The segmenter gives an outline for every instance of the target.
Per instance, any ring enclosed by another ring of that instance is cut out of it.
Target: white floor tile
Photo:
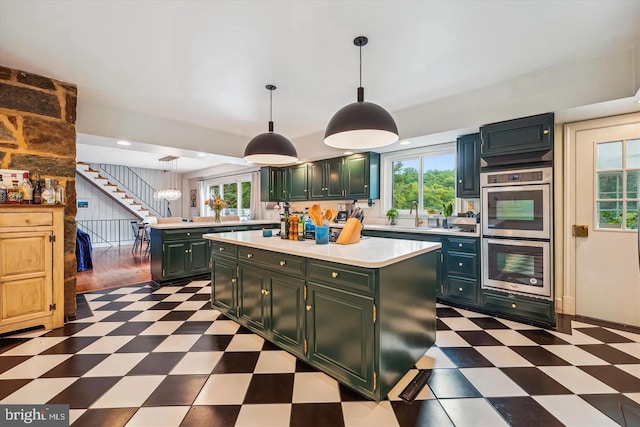
[[[573,365],[576,366],[603,365],[608,365],[609,363],[578,347],[571,345],[543,345],[542,347]]]
[[[252,376],[252,374],[222,374],[218,375],[211,375],[194,401],[193,405],[209,405],[242,404]]]
[[[127,422],[126,427],[146,427],[150,426],[165,427],[178,427],[188,411],[190,407],[188,406],[168,406],[166,407],[147,407],[139,408],[130,420]]]
[[[137,293],[129,293],[131,294],[126,294],[113,301],[118,302],[135,302],[147,296],[147,294]]]
[[[473,322],[468,319],[464,317],[444,317],[439,319],[453,330],[456,331],[479,330],[482,330],[482,328]],[[442,332],[441,330],[436,333]]]
[[[197,311],[210,304],[210,302],[206,301],[184,301],[173,310],[176,311]],[[209,318],[205,320],[214,320],[209,314]],[[211,312],[208,309],[207,312]]]
[[[340,395],[339,386],[336,380],[323,373],[317,372],[304,372],[295,374],[293,392],[293,403],[337,402],[340,402]]]
[[[104,336],[116,329],[124,324],[124,322],[97,322],[88,327],[81,330],[74,335],[74,337]]]
[[[444,399],[438,400],[456,427],[490,427],[509,426],[495,409],[484,399],[480,398],[468,398],[464,399]]]
[[[390,401],[398,401],[402,400],[399,396],[414,378],[418,375],[419,371],[418,369],[411,369],[398,382],[389,392],[386,398]],[[425,400],[436,399],[432,392],[428,385],[425,385],[416,396],[414,400]]]
[[[433,345],[426,353],[426,354],[417,361],[415,365],[419,369],[424,369],[447,368],[455,368],[457,367],[445,354],[441,349]],[[440,330],[437,334],[440,334]]]
[[[342,402],[343,415],[345,423],[345,427],[398,427],[399,425],[389,401],[381,401],[377,403],[372,401],[359,401],[355,402]]]
[[[103,306],[111,302],[112,301],[89,301],[88,304],[89,308],[94,311]]]
[[[142,311],[147,310],[151,307],[155,306],[159,302],[157,301],[137,301],[121,309],[123,311]],[[168,311],[164,313],[166,314]]]
[[[187,375],[204,374],[208,375],[212,373],[216,365],[224,353],[221,351],[215,351],[213,352],[195,352],[187,353],[176,365],[170,373],[172,375]]]
[[[39,329],[37,329],[25,332],[13,334],[10,335],[10,338],[35,338],[47,333],[47,332],[51,330],[46,330],[43,328]]]
[[[640,334],[631,333],[631,332],[616,330],[617,329],[604,328],[606,329],[617,334],[632,340],[635,342],[639,342],[640,344]]]
[[[591,323],[586,323],[578,321],[572,320],[571,323],[572,330],[574,328],[583,328],[592,327],[590,328],[598,327],[597,325],[589,324]]]
[[[464,316],[468,318],[487,317],[487,315],[485,314],[480,313],[456,307],[450,307],[452,308]]]
[[[602,342],[588,335],[574,329],[571,334],[560,333],[560,332],[549,330],[550,333],[566,341],[571,344],[576,345],[598,344],[602,344]]]
[[[530,367],[535,365],[530,362],[511,349],[505,346],[478,346],[474,349],[477,351],[497,367]]]
[[[87,302],[89,302],[104,295],[105,294],[91,292],[89,293],[83,293],[84,297]]]
[[[50,400],[77,380],[77,378],[44,378],[40,379],[35,379],[1,401],[4,404],[43,404]]]
[[[488,368],[468,368],[460,369],[460,371],[478,390],[485,397],[497,397],[520,396],[528,395],[524,390],[508,377],[498,368]]]
[[[446,331],[437,331],[436,336],[436,340],[435,344],[439,347],[470,347],[471,345],[454,331],[444,330]]]
[[[85,377],[100,377],[121,376],[125,375],[142,360],[149,354],[147,353],[116,353],[110,355],[82,376]]]
[[[69,414],[69,423],[70,425],[74,423],[78,418],[86,412],[86,409],[70,409]]]
[[[205,332],[205,334],[212,335],[228,335],[236,333],[240,326],[239,324],[233,321],[229,320],[216,320]]]
[[[624,395],[634,401],[640,404],[640,392],[638,393],[625,393]]]
[[[157,321],[166,315],[171,312],[168,310],[148,310],[144,311],[131,319],[130,322],[136,322],[141,321],[152,322]],[[133,303],[136,304],[138,303]]]
[[[187,321],[214,321],[219,317],[221,313],[216,310],[199,310],[190,317]],[[209,304],[209,301],[204,303]]]
[[[123,294],[129,294],[139,289],[138,287],[128,286],[124,286],[126,287],[122,287],[115,289],[111,290],[109,293],[110,295]],[[143,294],[141,295],[145,295],[147,294]]]
[[[184,321],[161,321],[163,322],[158,322],[151,325],[146,329],[138,335],[170,335],[184,323]]]
[[[571,391],[576,394],[618,393],[617,391],[578,368],[573,366],[540,366],[538,368]]]
[[[77,354],[109,354],[115,352],[135,337],[131,335],[129,336],[105,336],[97,340],[88,346],[78,351]]]
[[[148,376],[132,376],[124,377],[119,381],[93,404],[90,408],[114,408],[137,407],[141,406],[162,381],[166,377],[163,375],[152,375]]]
[[[261,351],[264,344],[264,339],[258,335],[252,334],[240,334],[234,336],[225,350],[229,352],[240,351]]]
[[[626,364],[622,365],[613,365],[620,369],[638,378],[640,378],[640,364]]]
[[[194,344],[200,339],[201,335],[194,335],[181,334],[177,335],[170,335],[151,352],[185,352],[189,351]]]
[[[554,416],[564,424],[569,427],[574,426],[578,427],[591,426],[605,427],[610,426],[617,426],[619,425],[594,407],[578,396],[574,395],[547,395],[543,396],[531,396],[541,405]]]
[[[640,343],[639,343],[633,342],[635,343],[617,343],[609,344],[610,346],[615,348],[626,353],[639,359],[640,359]]]
[[[198,294],[206,294],[211,295],[212,289],[211,291],[211,287],[206,287],[201,289],[200,289],[195,293]]]
[[[195,280],[184,286],[187,287],[195,287],[202,288],[207,286],[210,282],[210,280]]]
[[[1,354],[4,356],[29,356],[36,355],[54,346],[67,339],[67,337],[36,337]]]
[[[265,351],[260,353],[254,372],[257,373],[291,373],[295,372],[296,361],[296,357],[284,351]]]
[[[0,379],[31,379],[39,377],[72,356],[72,354],[55,354],[53,355],[44,355],[34,356],[17,365],[1,374],[0,375]]]
[[[162,302],[183,302],[189,299],[192,295],[193,294],[187,293],[177,293],[170,295],[164,299],[163,300]]]
[[[288,427],[291,410],[291,404],[251,404],[242,406],[234,427]]]
[[[182,286],[163,286],[153,291],[154,294],[173,294],[178,291],[182,289]]]
[[[93,315],[89,317],[76,320],[71,323],[92,323],[99,322],[117,312],[118,311],[110,311],[106,310],[102,311],[98,311],[94,310]]]
[[[537,346],[537,344],[533,341],[518,332],[514,330],[506,329],[496,329],[492,330],[486,330],[486,332],[495,338],[503,344],[507,346]],[[504,319],[500,319],[501,323]],[[436,333],[440,333],[439,331]]]
[[[538,327],[513,321],[501,318],[497,318],[499,321],[512,329],[517,330],[524,330],[541,329]]]

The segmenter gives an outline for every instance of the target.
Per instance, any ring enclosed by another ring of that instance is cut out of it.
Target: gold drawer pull
[[[463,244],[461,243],[459,243],[459,247],[463,247]]]
[[[237,279],[234,278],[231,280],[232,284],[236,284],[237,283]]]
[[[264,290],[264,295],[267,296],[268,296],[270,292],[268,290]]]
[[[458,265],[460,266],[458,267],[462,267],[463,265],[463,264],[461,261]]]
[[[463,290],[463,289],[461,286],[458,290],[460,291],[458,292],[462,292]]]
[[[516,307],[517,309],[517,305],[514,303],[512,303],[511,307],[515,309]]]
[[[248,260],[249,258],[250,260],[253,256],[253,254],[249,253],[247,255]]]
[[[223,246],[222,248],[221,246],[219,249],[220,252],[223,252],[224,250]]]
[[[286,261],[280,261],[279,264],[280,266],[284,266],[286,265]]]
[[[311,305],[306,305],[306,310],[309,311],[313,308],[312,307]]]
[[[333,278],[337,278],[339,274],[336,272],[332,272],[331,275]]]
[[[186,235],[189,236],[190,236],[190,232],[187,232]]]

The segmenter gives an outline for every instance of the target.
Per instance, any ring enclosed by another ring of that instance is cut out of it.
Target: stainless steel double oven
[[[496,289],[550,300],[552,296],[552,247],[551,243],[553,223],[552,212],[552,168],[547,166],[538,168],[482,172],[480,178],[482,193],[482,287],[486,289]]]

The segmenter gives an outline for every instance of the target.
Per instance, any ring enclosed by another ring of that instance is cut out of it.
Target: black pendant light
[[[367,149],[381,147],[395,143],[399,139],[397,127],[391,115],[383,108],[376,104],[364,101],[364,90],[362,86],[362,46],[366,45],[368,41],[367,37],[359,36],[354,39],[354,44],[360,48],[360,86],[357,90],[357,102],[344,106],[331,118],[325,132],[324,144],[334,147],[345,149]]]
[[[270,118],[267,133],[263,133],[253,138],[248,144],[244,153],[244,160],[248,162],[267,165],[282,165],[296,162],[298,158],[296,150],[293,144],[285,137],[277,133],[273,133],[272,108],[272,96],[273,92],[277,87],[273,85],[267,85],[266,87],[270,92]]]

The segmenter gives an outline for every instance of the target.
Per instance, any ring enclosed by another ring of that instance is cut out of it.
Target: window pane
[[[243,219],[251,219],[251,212],[250,208],[251,196],[251,181],[245,181],[241,183],[241,203],[240,208],[241,208],[239,216]]]
[[[604,173],[600,172],[602,173],[597,173],[598,181],[598,192],[597,199],[620,199],[623,197],[622,192],[622,172],[610,172]]]
[[[640,206],[640,202],[627,202],[626,223],[626,229],[638,229],[638,217]]]
[[[626,168],[640,168],[640,139],[633,140],[627,140],[627,148],[626,157],[627,155],[626,164]]]
[[[627,171],[627,192],[626,197],[632,199],[640,199],[640,188],[639,184],[640,180],[640,171]]]
[[[448,153],[446,154],[432,155],[423,158],[423,209],[432,208],[439,211],[444,210],[444,204],[452,203],[455,204],[455,153]]]
[[[597,143],[597,170],[610,169],[622,169],[622,141],[615,141],[617,142]]]
[[[410,205],[412,201],[419,201],[419,181],[418,176],[419,158],[392,162],[393,180],[392,196],[393,206],[398,209],[410,209]]]
[[[237,190],[237,183],[232,183],[228,184],[223,184],[223,192],[224,200],[228,202],[227,205],[227,209],[223,210],[223,215],[237,215],[237,201],[238,197]]]
[[[615,228],[620,229],[622,220],[622,202],[597,202],[598,228]]]

